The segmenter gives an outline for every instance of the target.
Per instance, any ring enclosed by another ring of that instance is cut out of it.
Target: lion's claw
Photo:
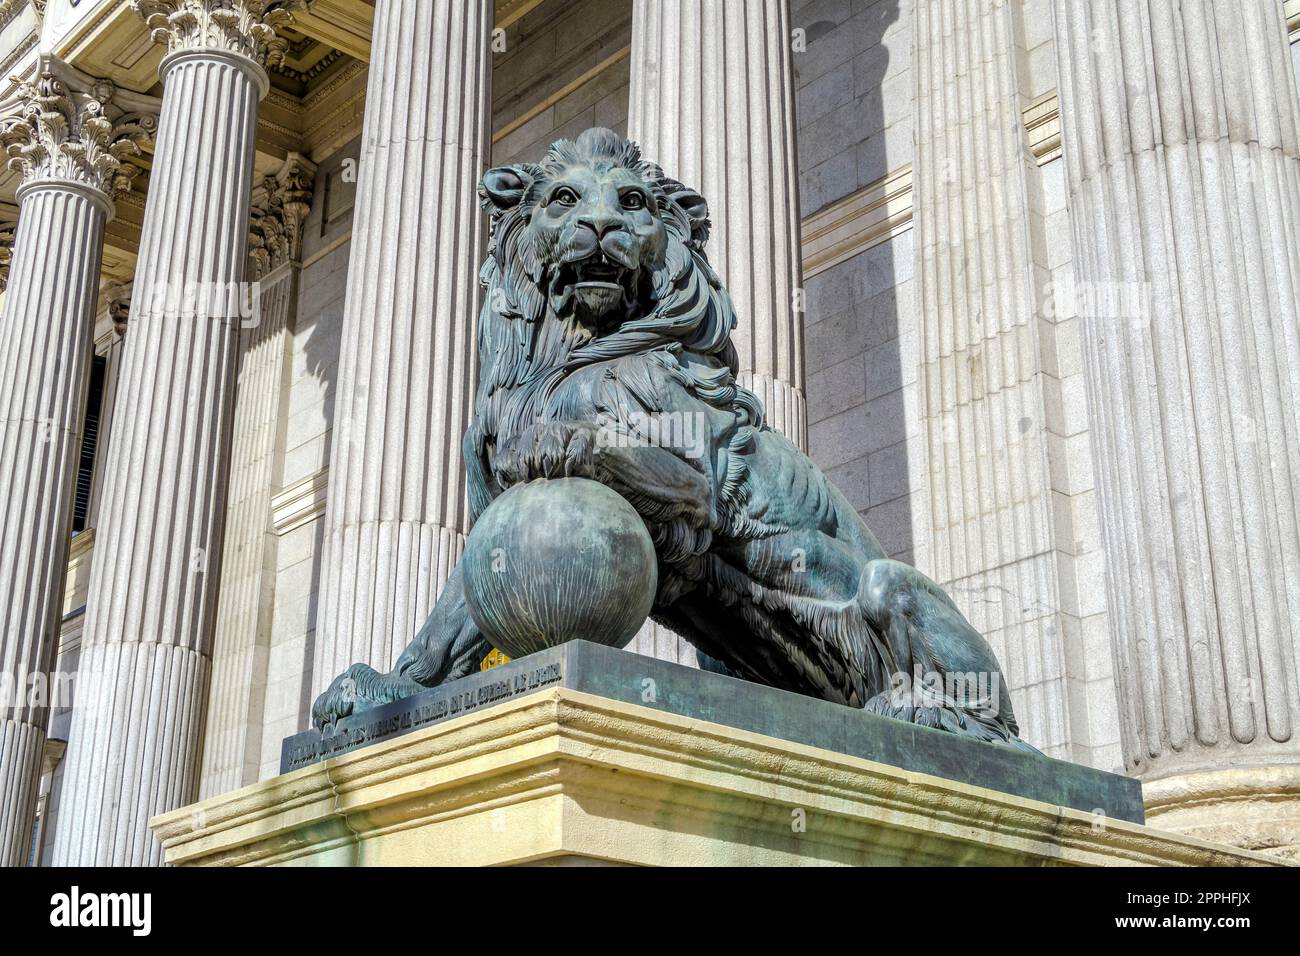
[[[494,473],[502,489],[541,478],[590,477],[594,463],[596,448],[594,427],[587,423],[549,422],[529,426],[499,451],[494,464]]]
[[[312,710],[313,723],[319,730],[329,726],[342,718],[406,697],[423,689],[423,686],[398,673],[382,674],[365,664],[354,664],[332,682],[329,688],[315,700]]]

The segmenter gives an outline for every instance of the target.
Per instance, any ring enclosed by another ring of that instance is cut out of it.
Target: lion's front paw
[[[354,664],[332,682],[329,688],[319,696],[313,704],[312,715],[314,726],[321,729],[348,715],[366,710],[402,696],[395,693],[391,678],[364,664]]]
[[[549,422],[530,426],[500,449],[494,464],[495,478],[502,489],[541,478],[591,477],[597,448],[597,429],[588,423],[560,422]]]

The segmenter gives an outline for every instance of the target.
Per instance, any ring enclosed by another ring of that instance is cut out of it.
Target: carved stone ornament
[[[12,258],[12,250],[16,235],[17,225],[16,221],[5,219],[0,219],[0,292],[4,291],[7,286]]]
[[[277,174],[266,176],[254,191],[250,225],[249,252],[255,278],[261,279],[283,265],[300,259],[303,226],[309,213],[317,165],[299,154],[291,153]]]
[[[129,320],[132,290],[132,283],[114,283],[106,289],[106,296],[109,314],[115,331],[121,336],[125,335]]]
[[[20,112],[0,134],[8,158],[8,167],[21,173],[24,183],[52,180],[78,183],[103,192],[111,199],[128,190],[141,169],[127,160],[140,155],[157,130],[156,114],[125,109],[117,102],[119,94],[111,80],[89,79],[78,89],[75,80],[61,75],[56,65],[47,61],[39,67],[35,80],[22,82],[19,87]]]
[[[131,0],[131,7],[144,19],[154,41],[165,45],[170,53],[188,50],[218,50],[240,54],[263,66],[274,67],[283,63],[288,44],[276,31],[292,24],[294,11],[307,8],[305,0]]]

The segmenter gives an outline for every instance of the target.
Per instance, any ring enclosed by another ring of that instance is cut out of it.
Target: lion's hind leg
[[[881,558],[864,566],[857,599],[869,624],[887,641],[897,670],[889,688],[867,701],[869,711],[979,739],[1002,742],[1031,751],[1035,749],[1017,738],[1018,728],[1002,671],[990,646],[938,585],[909,565]]]

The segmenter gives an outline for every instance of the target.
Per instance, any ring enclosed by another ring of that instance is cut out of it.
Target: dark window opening
[[[79,459],[74,501],[74,511],[72,531],[74,535],[86,530],[90,509],[93,486],[94,466],[99,437],[106,364],[105,357],[97,355],[93,357],[87,398],[86,413]]]

